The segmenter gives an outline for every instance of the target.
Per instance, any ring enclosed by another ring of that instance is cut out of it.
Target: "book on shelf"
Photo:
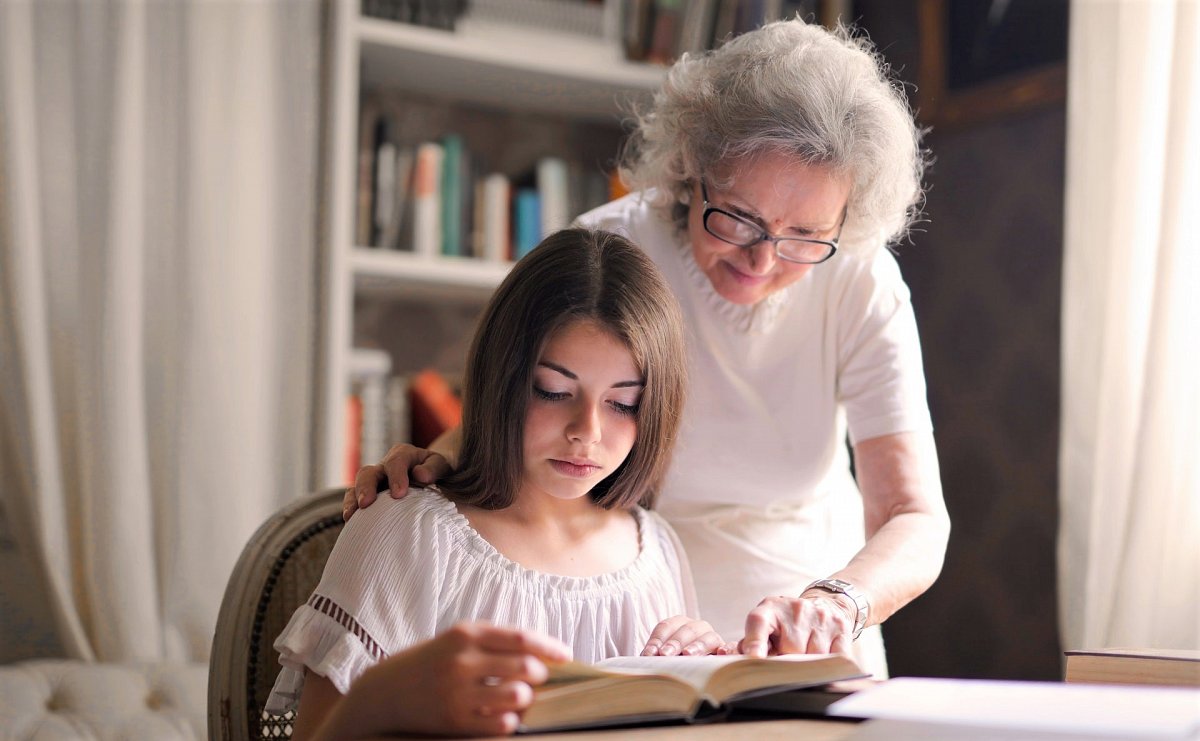
[[[575,214],[569,213],[570,203],[568,180],[568,165],[562,158],[550,156],[540,158],[536,167],[536,181],[540,202],[540,236],[542,237],[566,227]]]
[[[494,262],[504,262],[512,259],[511,183],[508,177],[500,173],[493,173],[480,180],[477,205],[479,217],[476,226],[479,237],[479,244],[476,255],[486,260]]]
[[[463,190],[465,186],[464,172],[466,155],[462,138],[455,134],[447,134],[441,141],[443,155],[442,162],[440,188],[441,223],[441,254],[451,256],[464,256],[463,233],[466,214]]]
[[[417,255],[430,256],[441,255],[442,236],[441,188],[443,147],[435,142],[424,142],[417,147],[414,167],[412,189],[412,240],[413,250]]]
[[[381,460],[391,444],[388,433],[388,381],[391,370],[391,356],[385,351],[372,348],[355,348],[350,353],[349,371],[351,408],[348,420],[346,464],[350,475],[350,481],[354,480],[353,474],[365,460]]]
[[[551,667],[548,681],[534,689],[534,700],[522,716],[522,731],[527,731],[624,725],[671,720],[697,721],[732,710],[739,700],[807,686],[817,686],[866,675],[847,655],[835,654],[780,656],[762,659],[742,656],[664,657],[619,657],[588,665],[571,662]]]
[[[513,246],[514,258],[518,260],[531,251],[541,239],[542,235],[541,206],[541,196],[536,188],[519,188],[515,196],[513,238]]]
[[[362,461],[361,448],[362,401],[359,396],[352,394],[346,398],[345,433],[345,444],[343,462],[343,481],[352,485]]]
[[[713,39],[713,32],[718,2],[714,0],[691,0],[685,7],[682,18],[678,46],[679,53],[699,53],[711,47]]]
[[[1145,649],[1114,648],[1110,649],[1072,650],[1065,651],[1065,682],[1166,685],[1200,687],[1200,650],[1172,649]]]
[[[652,11],[653,16],[649,46],[647,50],[647,60],[654,63],[665,65],[672,63],[680,54],[681,28],[685,10],[683,0],[654,0]]]
[[[467,4],[465,0],[362,0],[362,15],[369,17],[452,31],[456,27],[458,19],[466,10]]]
[[[427,447],[443,433],[459,424],[462,416],[462,402],[444,376],[435,370],[427,369],[413,375],[409,387],[409,403],[411,415],[411,442],[418,447]]]
[[[381,206],[387,217],[382,220],[380,235],[375,246],[391,250],[411,250],[411,202],[410,193],[415,154],[414,149],[408,146],[392,145],[388,151],[380,150],[381,166],[387,165],[391,181],[386,189],[379,190],[379,198],[385,200]]]

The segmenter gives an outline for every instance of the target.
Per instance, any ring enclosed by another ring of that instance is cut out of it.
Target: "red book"
[[[419,447],[427,447],[444,432],[460,424],[462,416],[462,403],[444,377],[438,371],[427,369],[415,375],[411,382],[409,391],[412,420],[412,443]]]

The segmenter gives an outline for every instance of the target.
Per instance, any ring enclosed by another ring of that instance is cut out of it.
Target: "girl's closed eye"
[[[639,404],[636,400],[631,403],[619,400],[611,400],[609,403],[614,410],[621,414],[631,416],[636,416],[639,408]]]
[[[536,397],[548,401],[555,401],[564,399],[569,397],[569,393],[565,392],[560,392],[544,389],[534,384],[533,390]]]

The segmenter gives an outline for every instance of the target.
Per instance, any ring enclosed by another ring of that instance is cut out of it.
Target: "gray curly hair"
[[[845,251],[865,255],[904,237],[920,213],[926,155],[904,91],[870,41],[841,26],[834,31],[798,20],[779,21],[735,38],[715,50],[696,55],[685,54],[671,69],[649,108],[635,113],[636,125],[622,155],[621,176],[633,190],[657,189],[654,204],[669,211],[678,228],[685,229],[692,184],[720,166],[747,162],[762,154],[783,154],[808,164],[819,164],[849,176],[851,184],[847,215],[840,244]]]

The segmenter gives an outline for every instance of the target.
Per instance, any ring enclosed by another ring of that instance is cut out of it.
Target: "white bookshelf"
[[[349,388],[349,357],[356,299],[483,302],[506,275],[510,265],[465,258],[429,257],[354,245],[359,99],[363,89],[389,89],[498,108],[549,114],[583,121],[614,120],[633,99],[648,97],[664,78],[663,68],[625,61],[615,43],[569,34],[562,34],[462,19],[455,33],[359,16],[360,0],[336,0],[332,7],[327,152],[325,240],[321,260],[321,311],[316,370],[317,383],[314,420],[314,486],[341,486],[345,435],[345,398]]]

